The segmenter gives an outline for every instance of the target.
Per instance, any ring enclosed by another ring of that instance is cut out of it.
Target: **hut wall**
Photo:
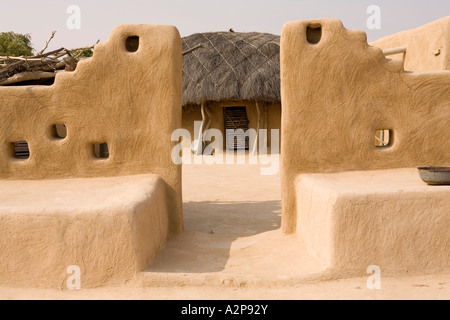
[[[236,107],[241,106],[246,108],[249,121],[249,128],[257,130],[257,110],[255,102],[222,102],[220,103],[213,103],[209,104],[209,109],[212,116],[211,129],[217,129],[222,132],[224,139],[223,144],[226,151],[226,142],[225,144],[226,133],[224,127],[224,122],[223,109],[226,107]],[[281,136],[281,108],[280,104],[274,103],[269,105],[260,102],[260,129],[264,129],[264,106],[268,106],[268,147],[270,148],[272,142],[271,137],[270,130],[278,129]],[[201,106],[188,106],[183,112],[182,127],[190,132],[193,141],[195,136],[194,127],[194,121],[202,121]]]
[[[407,50],[405,58],[405,69],[411,71],[450,70],[450,17],[446,17],[415,29],[405,31],[374,41],[371,45],[384,49],[383,50],[402,46],[406,46]],[[403,60],[403,53],[388,57],[394,59]]]
[[[151,173],[159,175],[165,182],[170,219],[170,229],[175,232],[182,232],[181,167],[173,164],[170,153],[175,143],[170,142],[171,133],[181,125],[182,85],[182,48],[180,34],[174,26],[122,25],[115,28],[108,41],[96,46],[93,58],[79,63],[75,72],[59,73],[53,86],[0,87],[0,179],[26,179],[31,180],[63,178],[107,177]],[[14,158],[13,142],[27,141],[31,155],[28,160]],[[109,158],[100,160],[95,157],[94,145],[108,143]],[[55,138],[53,129],[55,124],[65,124],[68,136],[64,139]],[[127,38],[139,35],[139,48],[135,53],[126,49]]]
[[[448,116],[450,112],[450,71],[415,72],[404,72],[401,62],[385,58],[380,48],[369,46],[365,32],[346,30],[340,21],[332,19],[290,22],[284,26],[281,43],[282,129],[282,180],[283,230],[290,233],[296,230],[297,207],[295,189],[298,175],[308,173],[330,173],[346,171],[360,171],[438,165],[450,165],[450,131],[448,127]],[[376,147],[375,141],[376,131],[388,129],[391,133],[391,141],[385,148]],[[321,26],[321,38],[314,44],[308,37],[308,29]]]

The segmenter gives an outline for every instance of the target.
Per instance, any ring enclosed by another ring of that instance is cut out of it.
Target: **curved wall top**
[[[296,213],[295,182],[297,175],[304,173],[328,173],[345,171],[385,169],[435,165],[450,165],[450,132],[449,128],[450,106],[450,71],[411,73],[404,72],[402,62],[386,59],[380,48],[369,46],[364,32],[346,30],[340,21],[333,19],[314,20],[293,22],[284,25],[281,42],[282,114],[282,178],[283,228],[287,233],[295,230]],[[385,147],[375,146],[376,136],[379,130],[388,132],[389,142]]]
[[[181,204],[181,168],[171,162],[171,135],[174,130],[181,127],[182,67],[181,40],[177,28],[169,26],[135,25],[120,25],[115,28],[107,42],[96,45],[93,58],[79,63],[76,71],[59,73],[53,86],[34,86],[0,87],[0,179],[47,179],[77,177],[103,177],[149,173],[159,174],[166,183],[171,215],[171,230],[182,231]],[[27,159],[15,158],[14,142],[27,141],[31,156]],[[109,158],[99,158],[95,156],[95,144],[108,144]],[[54,136],[54,127],[58,123],[67,127],[67,137],[61,140]]]

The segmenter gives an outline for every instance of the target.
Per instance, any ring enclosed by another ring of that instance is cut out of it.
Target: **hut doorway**
[[[249,122],[246,107],[224,107],[224,127],[226,134],[226,146],[227,150],[249,150],[249,136],[245,134],[249,129]],[[234,133],[235,131],[241,129],[242,131]],[[228,130],[233,130],[231,132]]]

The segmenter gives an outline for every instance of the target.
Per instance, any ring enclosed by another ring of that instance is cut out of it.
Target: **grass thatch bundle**
[[[183,105],[197,105],[203,102],[214,102],[243,100],[252,101],[256,100],[264,102],[280,102],[280,37],[272,34],[252,33],[218,32],[220,33],[200,33],[182,39],[183,45]]]

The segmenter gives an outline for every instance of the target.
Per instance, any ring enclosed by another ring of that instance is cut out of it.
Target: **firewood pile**
[[[55,78],[57,73],[63,71],[74,71],[79,61],[83,59],[82,55],[83,51],[94,48],[95,45],[88,47],[71,49],[61,48],[50,52],[44,53],[55,34],[55,31],[47,42],[44,49],[34,56],[8,57],[0,56],[0,86],[11,85],[19,85],[24,83],[37,82]]]

